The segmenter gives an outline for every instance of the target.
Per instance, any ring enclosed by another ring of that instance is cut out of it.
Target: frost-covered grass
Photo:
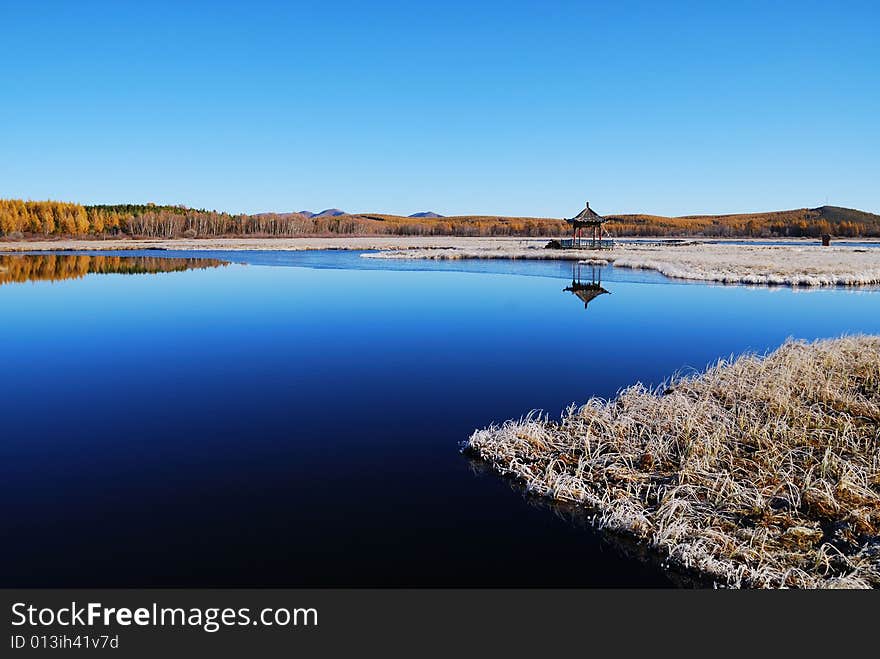
[[[661,560],[729,587],[880,587],[880,336],[857,336],[809,343],[790,341],[766,357],[750,355],[718,363],[700,375],[674,378],[656,391],[635,384],[611,400],[592,399],[580,407],[571,407],[559,422],[536,414],[474,432],[463,448],[498,472],[519,480],[531,493],[583,506],[598,527],[629,536],[656,552]]]
[[[380,252],[363,255],[372,258],[423,259],[542,259],[575,260],[596,259],[610,262],[617,267],[655,270],[669,277],[703,281],[760,285],[811,286],[859,286],[880,284],[880,248],[830,247],[796,244],[781,246],[689,243],[685,244],[653,245],[622,244],[613,250],[594,251],[584,250],[548,250],[520,247],[504,244],[496,246],[458,247],[447,249],[412,249]]]
[[[591,261],[597,264],[612,262],[618,267],[652,269],[671,277],[696,280],[759,285],[815,286],[851,286],[880,285],[880,247],[861,248],[838,241],[834,247],[824,248],[816,242],[793,241],[783,246],[718,244],[694,241],[676,241],[640,243],[620,242],[614,250],[560,250],[544,249],[548,238],[425,236],[380,236],[277,238],[235,238],[144,240],[120,239],[92,240],[0,241],[0,251],[117,250],[155,248],[184,250],[378,250],[361,255],[366,258],[391,259],[519,259]]]
[[[673,278],[732,283],[798,286],[856,286],[880,284],[880,248],[861,249],[846,247],[823,248],[819,246],[755,246],[733,245],[703,245],[694,247],[626,249],[616,253],[613,262],[616,267],[651,269]]]

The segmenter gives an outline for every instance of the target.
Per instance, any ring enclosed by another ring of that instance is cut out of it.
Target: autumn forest
[[[28,201],[0,199],[0,239],[15,240],[50,236],[79,237],[191,238],[230,236],[276,237],[340,235],[560,236],[568,234],[569,226],[562,219],[494,216],[408,217],[380,214],[344,214],[332,216],[314,216],[298,213],[237,214],[157,204],[91,205],[54,201]],[[840,207],[825,206],[816,208],[748,214],[669,217],[650,215],[608,215],[607,232],[613,236],[786,237],[816,237],[825,234],[843,237],[880,237],[880,215]]]

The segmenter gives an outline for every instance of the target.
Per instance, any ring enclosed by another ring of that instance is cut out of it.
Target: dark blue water
[[[79,279],[0,284],[2,371],[0,394],[3,541],[0,545],[0,586],[84,586],[533,585],[656,586],[670,583],[662,572],[605,546],[594,534],[534,505],[493,474],[479,474],[457,450],[473,429],[541,408],[556,416],[569,403],[606,395],[636,381],[657,383],[677,369],[697,368],[736,352],[773,349],[789,336],[813,338],[858,331],[880,332],[880,293],[875,291],[762,289],[676,283],[650,272],[607,269],[596,274],[608,292],[585,304],[571,293],[572,264],[548,262],[380,262],[344,252],[162,253],[163,257],[224,256],[235,262],[225,267],[142,275],[92,274]]]

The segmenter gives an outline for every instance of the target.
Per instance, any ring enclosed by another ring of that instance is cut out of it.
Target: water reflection
[[[209,258],[174,258],[146,256],[85,255],[40,254],[38,255],[0,255],[0,285],[33,281],[57,281],[82,278],[90,274],[147,274],[211,268],[228,265],[225,261]]]
[[[601,285],[601,267],[579,262],[572,266],[572,281],[570,285],[562,290],[570,292],[584,302],[584,308],[586,309],[591,301],[597,297],[604,294],[610,294],[610,292]]]
[[[207,257],[249,264],[172,275],[132,277],[93,276],[71,285],[0,286],[0,342],[4,347],[1,387],[0,514],[5,528],[0,545],[0,586],[44,587],[253,586],[663,586],[671,581],[650,562],[632,561],[594,541],[592,534],[522,502],[494,473],[474,479],[455,447],[475,430],[541,407],[554,418],[572,402],[605,397],[634,382],[659,383],[679,368],[702,368],[726,354],[774,349],[789,336],[810,339],[848,332],[880,333],[880,294],[835,290],[796,294],[786,288],[757,290],[666,281],[659,273],[604,267],[600,276],[616,297],[603,296],[587,311],[564,287],[572,281],[572,262],[475,260],[414,263],[361,258],[358,252],[142,252],[128,256]],[[626,351],[535,349],[536,336],[552,347],[563,337],[582,336],[586,321],[593,346],[626,346]]]
[[[714,586],[714,582],[693,570],[689,570],[680,565],[671,563],[666,556],[657,551],[652,547],[625,534],[597,528],[597,511],[591,509],[582,504],[554,499],[530,492],[520,481],[508,475],[501,479],[532,508],[551,513],[565,524],[584,532],[603,547],[626,559],[636,561],[647,568],[661,573],[672,585],[683,588],[705,588]],[[487,476],[498,479],[498,473],[484,461],[471,455],[466,455],[472,475],[480,477]]]

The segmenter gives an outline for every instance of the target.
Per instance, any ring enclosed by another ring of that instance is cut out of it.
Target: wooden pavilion
[[[602,236],[603,230],[603,224],[608,220],[590,208],[587,201],[584,209],[574,217],[564,220],[572,225],[572,239],[560,241],[562,247],[580,249],[594,249],[613,248],[613,240],[603,240]],[[583,229],[587,229],[592,233],[585,237]]]

